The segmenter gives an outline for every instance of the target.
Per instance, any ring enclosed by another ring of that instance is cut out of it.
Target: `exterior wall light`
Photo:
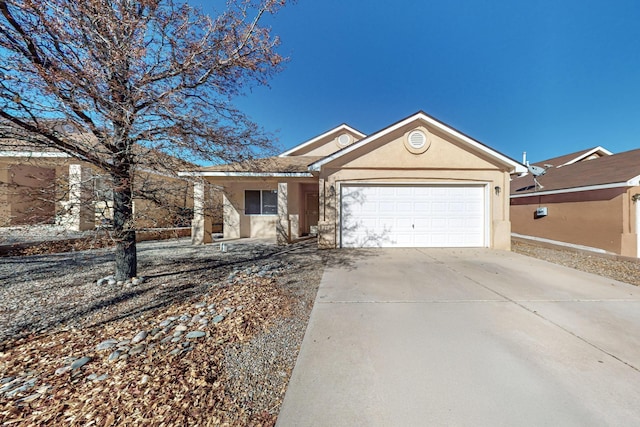
[[[499,186],[495,186],[494,189],[496,196],[499,196],[501,192],[501,187]]]
[[[333,186],[332,184],[329,188],[329,196],[331,196],[331,197],[335,196],[336,192],[334,184]]]

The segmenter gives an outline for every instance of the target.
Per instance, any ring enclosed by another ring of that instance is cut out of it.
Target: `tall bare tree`
[[[172,154],[188,160],[199,159],[218,161],[243,160],[270,143],[255,123],[232,105],[232,98],[242,93],[248,86],[264,84],[279,69],[284,59],[276,52],[278,40],[260,23],[265,14],[274,14],[287,0],[228,0],[224,10],[212,17],[180,0],[0,0],[0,118],[4,137],[24,139],[43,148],[59,150],[105,171],[113,184],[114,236],[116,240],[116,279],[123,280],[136,275],[137,265],[132,202],[136,172],[164,167],[173,172],[155,153]],[[52,121],[63,123],[74,132],[61,131]]]

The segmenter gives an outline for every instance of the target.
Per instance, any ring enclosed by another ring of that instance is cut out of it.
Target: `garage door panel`
[[[485,191],[483,186],[342,186],[341,222],[342,226],[342,246],[348,247],[367,246],[400,247],[485,247]]]

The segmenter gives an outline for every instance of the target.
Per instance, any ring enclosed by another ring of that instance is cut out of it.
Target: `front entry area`
[[[486,229],[487,231],[486,185],[343,185],[341,189],[341,247],[487,247]]]
[[[318,222],[319,218],[319,195],[317,191],[315,192],[305,193],[305,213],[304,234],[311,234],[312,227],[317,227]]]

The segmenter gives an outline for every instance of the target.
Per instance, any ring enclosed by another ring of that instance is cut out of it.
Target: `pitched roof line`
[[[317,171],[325,164],[338,158],[380,137],[388,134],[417,119],[421,119],[442,130],[457,137],[468,144],[513,167],[515,173],[525,172],[526,168],[518,162],[472,138],[450,126],[430,116],[422,111],[420,111],[395,123],[346,147],[341,150],[313,163],[309,167],[310,170]]]
[[[345,123],[342,124],[328,131],[309,140],[298,145],[280,154],[279,157],[285,157],[289,155],[294,152],[306,147],[326,137],[327,136],[340,130],[347,130],[358,135],[361,139],[367,136],[365,134],[350,126]]]

